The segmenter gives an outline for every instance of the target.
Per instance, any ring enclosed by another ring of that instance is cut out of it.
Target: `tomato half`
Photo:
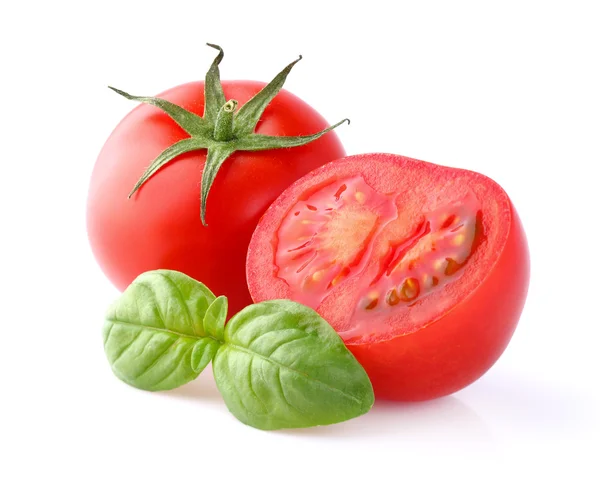
[[[216,294],[229,297],[230,316],[251,302],[245,279],[245,258],[251,235],[260,217],[271,203],[285,188],[309,171],[327,162],[345,155],[342,145],[335,133],[329,133],[302,147],[253,152],[237,152],[227,159],[221,168],[211,189],[207,209],[207,228],[200,221],[200,182],[207,151],[196,151],[177,157],[153,176],[128,201],[128,195],[146,168],[166,148],[188,136],[171,118],[155,107],[144,105],[136,108],[124,118],[109,137],[98,158],[91,178],[87,212],[88,234],[93,251],[103,271],[118,289],[123,290],[142,272],[162,268],[181,271],[203,282]],[[289,92],[281,90],[265,110],[256,128],[257,133],[275,136],[294,136],[315,133],[327,127],[326,121],[310,106]],[[193,82],[163,92],[160,97],[201,116],[204,111],[204,82]],[[263,83],[248,81],[223,81],[225,98],[237,100],[241,106],[264,87]]]
[[[473,382],[492,366],[509,343],[525,302],[529,278],[529,262],[526,238],[515,209],[504,190],[491,179],[471,171],[444,167],[400,156],[373,154],[347,157],[321,167],[294,183],[273,203],[259,223],[251,241],[247,261],[247,274],[250,291],[255,302],[276,298],[291,298],[315,309],[330,322],[367,371],[378,397],[397,400],[423,400],[450,394]]]

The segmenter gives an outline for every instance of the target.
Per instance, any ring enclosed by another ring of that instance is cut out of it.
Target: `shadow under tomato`
[[[459,440],[464,441],[487,441],[492,439],[490,431],[476,412],[454,395],[430,401],[409,403],[385,401],[377,401],[369,413],[362,416],[339,424],[299,429],[280,430],[268,433],[272,435],[291,436],[303,438],[339,438],[380,439],[382,435],[400,438],[404,441],[423,442],[438,442]],[[159,395],[197,401],[202,404],[221,405],[226,410],[222,397],[217,388],[211,369],[207,367],[196,380],[176,389],[158,393]]]
[[[486,414],[506,436],[512,434],[538,441],[549,440],[555,441],[557,437],[574,438],[585,434],[597,419],[598,407],[592,397],[582,389],[566,386],[558,382],[532,378],[520,375],[498,372],[487,377],[485,384],[478,384],[464,389],[464,395]]]
[[[404,441],[432,442],[471,441],[477,442],[494,440],[490,430],[476,412],[455,396],[448,396],[436,400],[421,402],[405,403],[386,401],[377,401],[369,413],[360,417],[339,424],[296,430],[283,430],[279,432],[299,437],[352,438],[371,438],[380,439],[382,435],[400,438]]]

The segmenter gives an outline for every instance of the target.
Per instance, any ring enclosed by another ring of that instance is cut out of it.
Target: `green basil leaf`
[[[224,329],[227,315],[228,305],[228,299],[224,296],[220,296],[209,306],[203,320],[204,327],[208,335],[220,341],[224,341]]]
[[[105,352],[114,373],[123,381],[138,388],[152,391],[172,389],[195,379],[211,360],[219,347],[219,341],[208,335],[204,327],[203,320],[210,305],[215,301],[215,297],[206,286],[177,271],[158,270],[141,274],[108,310],[103,331]]]
[[[366,413],[374,403],[373,389],[366,372],[345,346],[333,328],[312,309],[289,300],[273,300],[249,306],[234,316],[225,327],[225,344],[221,345],[213,361],[213,371],[217,385],[230,411],[243,423],[261,429],[297,428],[337,423]]]

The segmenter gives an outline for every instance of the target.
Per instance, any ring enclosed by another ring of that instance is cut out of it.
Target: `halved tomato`
[[[524,230],[509,197],[497,183],[480,174],[388,154],[369,154],[343,158],[314,171],[294,183],[269,207],[252,236],[247,259],[247,279],[254,302],[283,297],[298,301],[315,309],[329,321],[368,372],[378,397],[397,400],[423,400],[450,394],[473,382],[493,365],[509,343],[524,305],[529,279],[529,256]]]

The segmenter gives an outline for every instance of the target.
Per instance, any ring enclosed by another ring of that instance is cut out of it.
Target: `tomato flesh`
[[[277,268],[277,276],[285,281],[293,292],[293,298],[315,309],[336,285],[351,278],[362,271],[368,258],[373,238],[389,220],[395,216],[395,210],[392,203],[367,185],[360,176],[345,181],[329,184],[315,191],[298,202],[284,218],[277,232],[277,244],[275,254],[275,264]]]
[[[368,372],[379,397],[404,400],[428,399],[454,392],[481,376],[496,360],[509,341],[523,306],[528,282],[528,251],[520,222],[505,192],[492,180],[473,172],[443,167],[397,156],[375,154],[349,157],[320,168],[296,182],[275,201],[260,222],[250,244],[247,262],[247,273],[250,291],[255,301],[284,297],[301,302],[315,309],[331,323]],[[506,257],[512,263],[506,268]]]

